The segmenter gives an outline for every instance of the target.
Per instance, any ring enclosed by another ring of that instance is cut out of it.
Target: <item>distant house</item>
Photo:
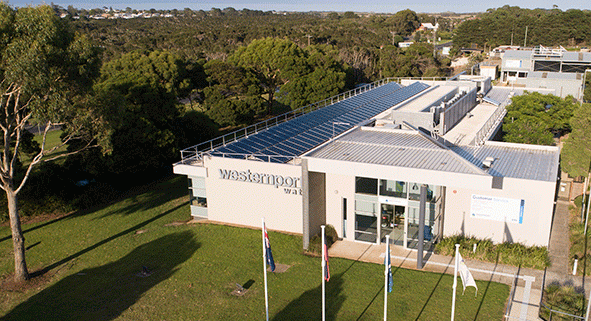
[[[421,25],[417,30],[417,31],[432,30],[437,30],[439,28],[439,24],[437,22],[434,26],[432,23],[421,23]]]
[[[406,48],[413,44],[415,42],[410,41],[412,42],[399,42],[398,45],[399,48]]]

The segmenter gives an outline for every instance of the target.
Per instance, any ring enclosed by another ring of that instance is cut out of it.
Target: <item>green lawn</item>
[[[111,205],[53,221],[24,225],[30,270],[44,271],[42,279],[49,280],[25,291],[0,290],[0,320],[147,320],[263,320],[265,314],[260,231],[208,224],[165,226],[169,223],[187,220],[189,216],[185,178],[176,178],[156,183]],[[319,320],[321,313],[321,280],[320,259],[301,255],[301,237],[269,232],[276,263],[292,265],[286,273],[268,275],[271,320]],[[329,320],[377,320],[383,318],[383,266],[335,258],[330,258],[331,280],[327,284],[327,315]],[[393,268],[394,290],[389,296],[389,317],[393,320],[444,320],[449,318],[451,298],[452,276]],[[509,286],[487,282],[477,282],[480,289],[476,298],[472,288],[466,289],[466,295],[461,296],[461,283],[458,279],[459,285],[455,320],[501,320]],[[0,228],[0,273],[5,279],[12,269],[11,242],[7,225]],[[230,295],[236,284],[253,283],[244,297]],[[149,277],[141,277],[142,266],[146,266],[152,273]]]
[[[45,150],[48,150],[62,143],[60,137],[63,131],[58,129],[59,130],[54,130],[47,133],[45,146]],[[44,159],[54,157],[67,152],[67,146],[62,146],[54,151],[50,154],[44,156]],[[34,136],[34,140],[41,146],[42,142],[43,134],[38,134]],[[22,155],[22,161],[24,165],[28,165],[31,160],[27,155]],[[57,162],[62,163],[65,161],[65,157],[60,159],[56,160]]]

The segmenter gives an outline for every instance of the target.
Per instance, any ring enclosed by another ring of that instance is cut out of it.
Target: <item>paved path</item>
[[[570,204],[567,200],[563,200],[559,199],[556,204],[551,233],[550,242],[548,248],[551,261],[551,266],[547,270],[558,275],[566,275],[570,272],[572,275],[568,265],[570,245],[569,234],[569,212],[568,208]]]

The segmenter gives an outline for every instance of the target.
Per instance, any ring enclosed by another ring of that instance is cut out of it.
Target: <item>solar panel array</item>
[[[332,137],[340,134],[351,128],[357,124],[374,116],[428,88],[426,84],[417,82],[405,87],[395,83],[389,83],[366,92],[317,110],[280,124],[263,131],[216,149],[210,153],[211,155],[237,158],[244,158],[247,154],[262,160],[281,163],[291,160],[294,156],[298,156],[328,140]]]

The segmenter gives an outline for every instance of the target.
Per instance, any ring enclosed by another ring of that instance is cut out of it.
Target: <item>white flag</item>
[[[459,264],[458,271],[460,275],[462,281],[464,293],[467,286],[472,286],[476,288],[476,291],[475,296],[476,294],[478,289],[474,279],[472,275],[464,261],[464,260],[458,252],[459,260]]]

